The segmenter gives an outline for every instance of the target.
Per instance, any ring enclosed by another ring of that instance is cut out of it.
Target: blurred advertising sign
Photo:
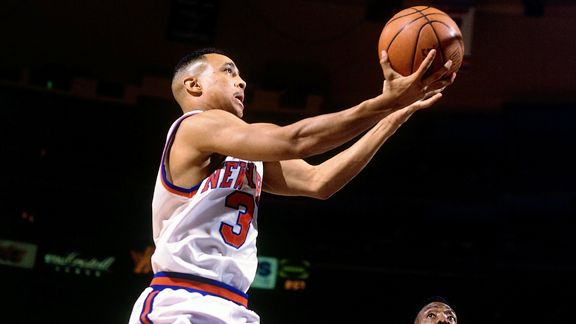
[[[153,271],[151,264],[151,257],[155,250],[155,246],[147,246],[143,251],[137,250],[131,250],[130,252],[132,260],[134,265],[133,269],[133,273],[138,274],[151,274]]]
[[[310,262],[305,260],[286,259],[282,259],[280,262],[279,276],[283,278],[290,279],[303,279],[303,280],[308,278],[310,274]]]
[[[253,288],[270,289],[274,289],[276,285],[276,280],[278,272],[278,259],[273,257],[258,256],[258,265],[256,275],[253,282],[251,286]]]
[[[100,277],[104,273],[110,272],[110,268],[116,259],[111,256],[99,259],[94,257],[86,257],[77,252],[71,252],[66,254],[45,254],[44,259],[45,264],[52,267],[55,271],[90,276]]]
[[[279,276],[283,281],[283,286],[285,290],[292,290],[297,291],[306,289],[307,284],[307,280],[310,276],[311,266],[310,262],[306,260],[286,259],[282,259],[279,264]]]
[[[5,240],[0,240],[0,264],[31,269],[34,267],[38,246],[34,244],[21,242]]]

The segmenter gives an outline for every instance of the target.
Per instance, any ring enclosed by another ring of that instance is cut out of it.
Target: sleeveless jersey
[[[153,236],[156,248],[151,260],[154,273],[163,272],[173,272],[190,274],[222,282],[244,292],[248,290],[254,278],[258,262],[256,244],[257,232],[257,215],[263,175],[263,163],[243,160],[228,156],[213,173],[192,188],[184,188],[176,186],[167,179],[165,165],[170,153],[170,149],[179,126],[185,118],[191,118],[202,111],[193,111],[183,115],[173,123],[168,133],[156,182],[152,204]],[[208,134],[199,134],[199,136],[211,136]]]

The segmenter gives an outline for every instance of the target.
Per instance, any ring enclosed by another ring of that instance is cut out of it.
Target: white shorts
[[[261,322],[258,315],[244,306],[248,302],[239,297],[235,298],[234,293],[226,290],[221,283],[215,287],[209,283],[192,281],[192,285],[187,279],[168,277],[163,277],[162,273],[155,275],[150,287],[146,288],[135,303],[130,317],[129,324],[151,323],[158,324],[164,323],[175,324],[201,323],[212,324],[220,323],[224,324],[241,323],[248,323],[257,324]]]

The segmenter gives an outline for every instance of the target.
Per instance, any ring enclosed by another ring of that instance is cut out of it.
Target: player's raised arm
[[[264,190],[273,194],[293,196],[306,196],[321,199],[327,199],[338,191],[363,170],[386,140],[417,110],[430,107],[440,99],[442,95],[438,93],[428,99],[417,102],[408,107],[396,111],[389,115],[378,123],[351,146],[333,157],[318,165],[311,165],[300,159],[276,162],[265,163]]]
[[[249,124],[229,113],[221,110],[209,110],[186,119],[182,122],[174,145],[192,147],[201,153],[208,154],[215,153],[249,160],[276,161],[308,157],[328,151],[350,140],[373,125],[382,113],[370,112],[362,106],[371,104],[364,103],[357,107],[340,112],[308,118],[286,126],[264,123]],[[208,136],[198,136],[198,134],[211,134]]]
[[[390,113],[436,92],[449,82],[441,80],[439,74],[437,78],[423,77],[424,67],[407,77],[394,73],[385,57],[382,60],[382,68],[386,76],[387,89],[379,96],[366,100],[355,106],[338,112],[304,119],[283,127],[271,124],[248,124],[237,118],[242,116],[243,104],[238,98],[243,98],[244,83],[231,60],[223,55],[212,55],[205,63],[189,74],[175,79],[176,96],[183,107],[203,106],[204,113],[183,121],[174,145],[184,145],[206,155],[214,153],[252,160],[275,161],[302,158],[325,152],[345,143],[366,130]],[[220,101],[218,108],[212,108],[214,96],[211,91],[217,85],[220,91],[229,92],[230,103]],[[424,66],[432,61],[436,52],[432,51],[423,62]]]

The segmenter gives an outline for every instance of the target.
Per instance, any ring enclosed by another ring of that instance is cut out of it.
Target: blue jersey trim
[[[168,180],[166,174],[165,161],[168,151],[172,144],[176,133],[182,121],[187,118],[195,114],[196,113],[188,113],[181,117],[174,126],[173,130],[170,134],[162,155],[161,164],[161,175],[164,183],[169,187],[174,190],[184,193],[189,194],[197,190],[200,186],[201,182],[195,185],[190,188],[186,188],[178,186],[174,184]]]
[[[219,281],[198,276],[190,274],[181,273],[175,272],[157,272],[153,277],[167,277],[185,279],[205,283],[216,286],[218,286],[233,292],[246,298],[248,298],[248,294],[247,294],[240,290],[234,287]]]

